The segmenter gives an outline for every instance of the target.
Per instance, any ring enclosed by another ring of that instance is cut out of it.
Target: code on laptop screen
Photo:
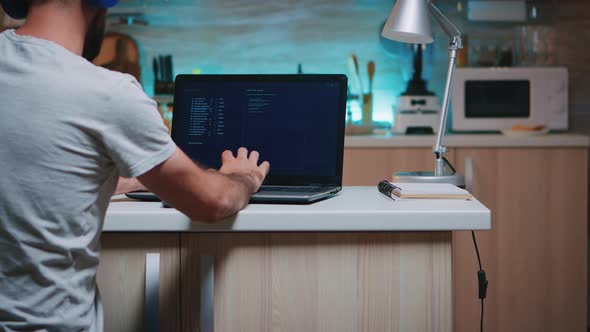
[[[335,176],[338,159],[338,126],[344,119],[341,102],[342,90],[338,82],[318,82],[210,81],[184,81],[182,86],[177,87],[174,110],[173,136],[177,145],[191,158],[206,167],[219,168],[221,164],[221,153],[225,150],[236,151],[240,146],[259,151],[261,160],[268,160],[271,165],[270,175]]]

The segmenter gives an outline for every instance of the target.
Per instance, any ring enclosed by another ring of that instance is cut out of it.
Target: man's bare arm
[[[244,207],[248,202],[251,195],[257,191],[268,171],[269,165],[265,162],[258,166],[258,153],[253,151],[248,158],[246,149],[241,147],[236,158],[227,150],[222,156],[223,165],[220,171],[204,170],[196,165],[179,149],[167,160],[146,173],[138,177],[139,181],[151,191],[193,220],[212,222],[234,214]]]

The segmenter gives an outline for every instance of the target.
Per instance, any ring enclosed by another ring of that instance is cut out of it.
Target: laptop
[[[260,161],[270,161],[270,172],[259,191],[252,196],[251,203],[311,203],[334,195],[341,190],[343,161],[347,80],[345,75],[295,75],[178,75],[175,83],[174,112],[172,126],[172,137],[176,144],[191,158],[203,167],[219,169],[221,165],[221,155],[224,150],[236,151],[241,146],[260,152]]]

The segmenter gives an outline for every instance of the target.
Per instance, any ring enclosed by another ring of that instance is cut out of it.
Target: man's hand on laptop
[[[219,171],[205,170],[199,167],[178,148],[173,155],[165,161],[142,175],[138,176],[138,180],[161,199],[185,214],[193,220],[208,222],[214,222],[225,218],[236,213],[247,205],[252,194],[257,191],[269,171],[269,165],[267,161],[258,166],[259,153],[252,151],[248,157],[248,150],[244,148],[239,149],[235,158],[229,150],[222,154],[222,166]]]
[[[259,165],[258,166],[259,157],[259,153],[255,151],[248,152],[246,148],[240,146],[235,157],[231,151],[227,150],[222,153],[222,165],[219,171],[223,174],[236,178],[246,184],[250,189],[251,193],[255,193],[260,187],[269,171],[270,165],[266,160]]]

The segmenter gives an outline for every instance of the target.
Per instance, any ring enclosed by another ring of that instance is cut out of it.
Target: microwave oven
[[[505,68],[458,68],[455,73],[452,95],[452,131],[497,131],[508,129],[517,124],[530,125],[543,125],[552,130],[564,131],[568,129],[568,73],[566,68],[558,67],[509,67]]]

